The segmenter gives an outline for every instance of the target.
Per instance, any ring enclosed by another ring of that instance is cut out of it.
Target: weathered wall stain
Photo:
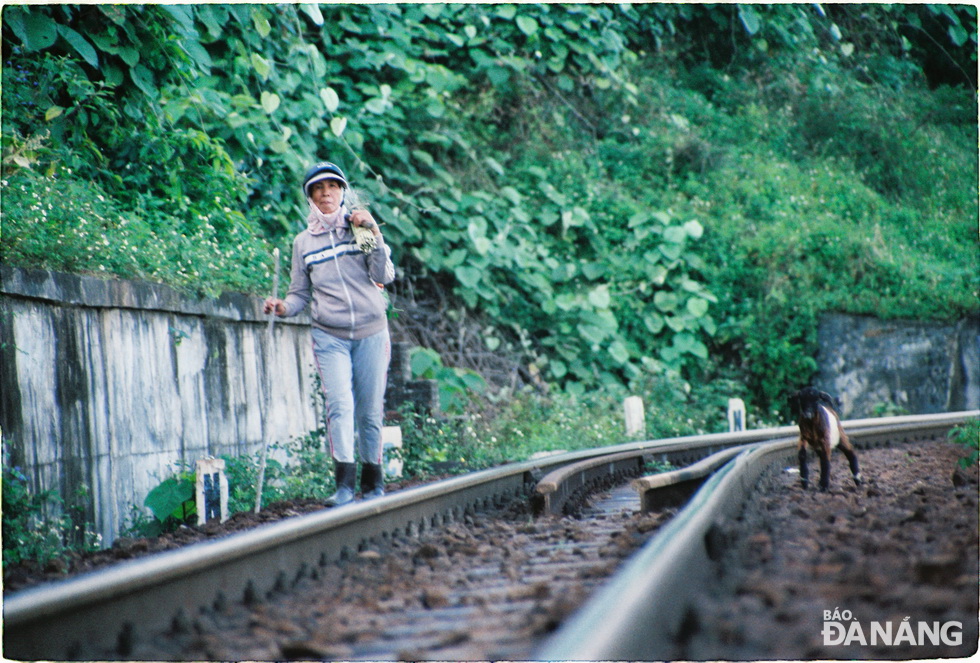
[[[74,504],[78,489],[87,488],[90,497],[80,505],[107,545],[114,539],[134,504],[141,504],[146,494],[180,462],[190,463],[209,455],[254,453],[262,446],[265,420],[272,440],[287,440],[316,428],[308,319],[277,321],[272,348],[266,343],[266,318],[260,313],[260,300],[239,295],[198,302],[164,286],[2,267],[0,295],[0,417],[6,462],[23,468],[36,490],[57,489],[65,501]],[[266,379],[271,390],[271,411],[263,413]]]

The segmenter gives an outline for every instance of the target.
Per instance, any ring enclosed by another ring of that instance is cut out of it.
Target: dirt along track
[[[127,657],[136,660],[451,660],[528,659],[534,648],[627,557],[647,540],[675,511],[640,515],[637,494],[627,484],[594,496],[576,518],[531,517],[524,500],[418,535],[377,542],[348,559],[327,566],[317,578],[306,580],[295,590],[255,606],[228,606],[143,643]]]
[[[727,525],[725,539],[734,543],[723,561],[719,582],[695,603],[677,640],[675,658],[692,660],[845,659],[904,660],[970,656],[978,650],[978,481],[976,464],[968,470],[957,469],[957,460],[965,454],[963,448],[949,443],[930,442],[860,451],[865,485],[854,487],[842,455],[833,455],[831,489],[826,493],[800,489],[799,475],[790,469],[766,474],[738,521]]]

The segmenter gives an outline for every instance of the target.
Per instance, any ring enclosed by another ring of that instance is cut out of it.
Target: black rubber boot
[[[379,464],[364,463],[362,466],[361,477],[361,491],[365,500],[376,498],[384,495],[384,489],[383,485],[384,479],[383,467]]]
[[[335,475],[337,490],[335,494],[326,500],[325,504],[329,507],[340,506],[353,502],[356,478],[356,463],[335,462]]]

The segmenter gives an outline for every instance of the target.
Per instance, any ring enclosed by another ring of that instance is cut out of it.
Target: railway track
[[[325,568],[321,578],[305,582],[290,593],[249,609],[226,610],[201,633],[169,634],[136,653],[144,657],[189,660],[280,660],[284,659],[351,660],[522,660],[530,658],[537,643],[610,574],[611,570],[662,522],[658,516],[635,517],[636,495],[627,484],[599,494],[580,508],[580,518],[529,518],[526,499],[484,511],[421,536],[376,543],[351,560]]]
[[[422,610],[412,618],[413,606],[394,596],[390,614],[407,614],[409,619],[389,633],[389,643],[368,643],[356,634],[380,630],[369,623],[351,629],[343,647],[331,650],[314,638],[294,640],[268,658],[420,657],[435,646],[459,659],[476,650],[551,660],[645,659],[677,628],[688,589],[703,581],[710,566],[712,527],[734,509],[764,469],[791,456],[795,427],[639,442],[557,456],[476,473],[390,495],[374,501],[297,517],[218,540],[126,563],[55,584],[28,589],[4,599],[4,653],[8,658],[73,660],[133,658],[162,635],[198,631],[202,623],[233,611],[251,609],[312,585],[332,573],[339,560],[371,565],[385,551],[414,546],[413,565],[435,571],[438,564],[418,553],[427,537],[450,531],[461,537],[475,522],[496,518],[495,512],[525,505],[539,513],[578,513],[583,521],[607,508],[599,501],[583,507],[582,497],[595,488],[625,482],[641,473],[645,462],[668,462],[680,469],[643,487],[643,502],[663,529],[647,532],[649,540],[610,580],[592,583],[598,592],[571,616],[558,598],[602,574],[581,564],[573,573],[561,563],[601,562],[621,524],[639,510],[640,496],[625,501],[623,489],[613,489],[609,498],[622,511],[586,537],[597,543],[595,549],[556,537],[536,553],[531,539],[521,539],[526,551],[513,547],[521,526],[510,525],[485,550],[509,551],[530,560],[557,559],[559,570],[532,581],[531,569],[506,564],[487,551],[484,570],[474,569],[466,586],[422,597]],[[944,435],[949,428],[978,413],[847,421],[848,432],[859,448]],[[509,619],[523,625],[530,636],[521,643],[490,634],[492,622],[514,625]],[[432,626],[456,621],[466,612],[491,615],[474,628],[439,629]],[[487,589],[482,580],[495,581],[493,568],[514,575],[512,588]],[[495,616],[487,601],[494,591],[510,597],[506,610]],[[695,490],[692,500],[668,522],[661,514],[670,514]],[[562,590],[556,577],[568,575],[571,585]],[[429,620],[437,609],[449,610],[441,619]],[[412,641],[413,623],[425,632]],[[544,633],[557,627],[555,634],[542,644]],[[527,614],[544,620],[534,626]],[[579,559],[562,560],[566,551]]]

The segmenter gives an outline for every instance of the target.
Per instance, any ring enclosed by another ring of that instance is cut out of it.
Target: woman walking
[[[343,171],[333,163],[321,162],[308,169],[302,186],[310,208],[306,227],[293,241],[290,286],[285,299],[268,298],[263,306],[266,313],[274,311],[278,317],[292,317],[310,305],[314,358],[325,396],[328,439],[335,466],[337,492],[327,500],[327,506],[339,506],[354,501],[357,458],[362,462],[361,490],[365,500],[383,495],[382,445],[381,440],[384,395],[390,355],[390,342],[385,301],[380,287],[394,280],[394,266],[378,224],[367,209],[347,209],[349,185]]]

